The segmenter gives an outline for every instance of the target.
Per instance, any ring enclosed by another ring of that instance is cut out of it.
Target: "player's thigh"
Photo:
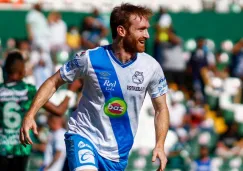
[[[69,168],[70,170],[81,171],[97,171],[98,169],[98,164],[97,153],[91,142],[90,142],[86,139],[76,134],[65,134],[66,151],[67,155]]]

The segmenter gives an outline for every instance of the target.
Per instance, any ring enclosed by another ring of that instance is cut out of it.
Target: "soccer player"
[[[145,53],[145,42],[149,37],[148,29],[149,25],[148,20],[152,13],[150,10],[144,7],[127,4],[123,4],[114,8],[111,14],[110,20],[113,42],[111,45],[99,47],[82,52],[77,53],[72,60],[63,65],[63,67],[45,82],[38,91],[35,97],[31,107],[27,113],[22,125],[20,139],[23,144],[32,144],[29,134],[29,129],[37,130],[34,117],[38,109],[49,99],[59,86],[67,82],[71,83],[78,78],[83,78],[84,82],[83,95],[79,103],[77,110],[72,113],[68,123],[68,131],[65,135],[66,149],[70,170],[81,171],[124,171],[127,163],[129,152],[132,147],[135,134],[138,126],[139,112],[143,102],[147,90],[152,99],[156,114],[155,116],[156,143],[153,152],[152,162],[159,158],[161,163],[159,171],[164,170],[167,160],[164,150],[164,142],[167,134],[169,123],[169,114],[166,102],[167,83],[161,67],[152,57]]]
[[[64,165],[64,164],[66,157],[65,143],[63,139],[64,135],[66,131],[63,127],[64,119],[62,116],[54,115],[53,116],[52,114],[48,116],[48,125],[50,129],[51,130],[49,135],[48,136],[48,141],[47,146],[45,150],[44,156],[43,167],[42,171],[61,171]]]
[[[25,171],[29,155],[31,151],[31,146],[24,147],[19,140],[19,130],[21,126],[22,120],[24,116],[29,108],[36,93],[36,89],[35,86],[26,83],[22,81],[25,74],[25,63],[21,53],[17,51],[9,52],[6,59],[4,68],[6,72],[6,79],[4,83],[0,84],[0,170],[7,171]],[[68,106],[69,98],[70,97],[66,97],[62,103],[58,106],[48,102],[44,105],[45,109],[56,115],[62,115],[66,110]],[[74,85],[70,86],[70,90],[74,91],[78,89],[78,85]]]

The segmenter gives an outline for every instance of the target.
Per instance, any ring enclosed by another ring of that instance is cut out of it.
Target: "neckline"
[[[14,81],[10,82],[4,83],[7,87],[11,87],[16,85],[22,81]]]
[[[124,68],[132,64],[136,61],[137,57],[137,52],[135,56],[136,57],[134,57],[129,61],[125,63],[122,63],[115,55],[112,50],[111,45],[110,46],[109,44],[107,49],[109,54],[114,61],[123,68]]]

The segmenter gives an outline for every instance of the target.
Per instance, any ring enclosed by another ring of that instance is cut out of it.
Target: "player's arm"
[[[48,101],[43,107],[45,108],[43,109],[45,109],[52,114],[59,115],[60,115],[60,116],[64,114],[68,107],[68,102],[69,104],[70,97],[66,96],[64,100],[62,101],[60,105],[56,106],[56,105]]]
[[[161,162],[161,166],[159,171],[163,171],[165,168],[167,161],[167,159],[164,151],[164,145],[165,141],[169,126],[169,113],[168,108],[166,102],[166,96],[165,94],[156,98],[152,98],[152,102],[155,110],[155,115],[154,122],[155,126],[156,142],[155,147],[153,153],[152,161],[154,162],[157,159],[155,158],[159,158]]]
[[[152,159],[153,163],[157,158],[161,161],[160,167],[157,171],[163,171],[166,165],[167,161],[166,155],[165,154],[164,145],[169,125],[169,114],[166,102],[166,94],[168,90],[167,82],[162,69],[159,64],[160,63],[155,63],[154,66],[154,72],[149,83],[148,88],[148,93],[150,94],[155,111],[155,118],[154,122],[155,126],[156,142],[155,147],[153,151],[153,155]]]
[[[31,28],[30,24],[26,24],[26,27],[29,41],[32,41],[33,37],[32,29]]]
[[[29,136],[29,130],[31,130],[31,128],[36,135],[37,133],[37,128],[34,118],[39,109],[43,106],[56,91],[59,87],[65,83],[63,79],[61,78],[60,71],[57,71],[54,75],[47,79],[42,85],[37,92],[37,93],[34,98],[30,108],[24,118],[21,129],[20,130],[20,140],[22,144],[33,144],[33,143]]]
[[[63,65],[59,71],[58,71],[52,76],[45,81],[39,89],[32,103],[32,104],[23,121],[22,126],[20,130],[20,140],[23,145],[28,144],[33,144],[29,136],[29,130],[31,130],[31,128],[36,135],[37,133],[37,127],[34,118],[37,112],[48,100],[54,93],[58,88],[66,82],[72,83],[75,80],[79,78],[83,78],[87,73],[88,63],[88,54],[87,56],[85,52],[80,52],[82,53],[77,53],[74,58]]]
[[[59,87],[65,83],[63,79],[61,78],[60,71],[57,71],[54,75],[47,79],[42,85],[37,92],[37,93],[35,96],[31,106],[29,110],[26,115],[26,117],[34,117],[35,115],[42,106],[49,100]]]

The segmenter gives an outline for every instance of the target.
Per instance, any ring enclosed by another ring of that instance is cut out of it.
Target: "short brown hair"
[[[120,24],[121,25],[127,29],[130,25],[130,21],[129,20],[131,15],[136,15],[140,17],[144,17],[147,18],[151,17],[152,13],[152,12],[149,8],[140,6],[136,6],[128,3],[124,3],[119,6],[114,7],[111,13],[110,20],[110,25],[113,39],[116,38],[117,34],[117,28]]]

